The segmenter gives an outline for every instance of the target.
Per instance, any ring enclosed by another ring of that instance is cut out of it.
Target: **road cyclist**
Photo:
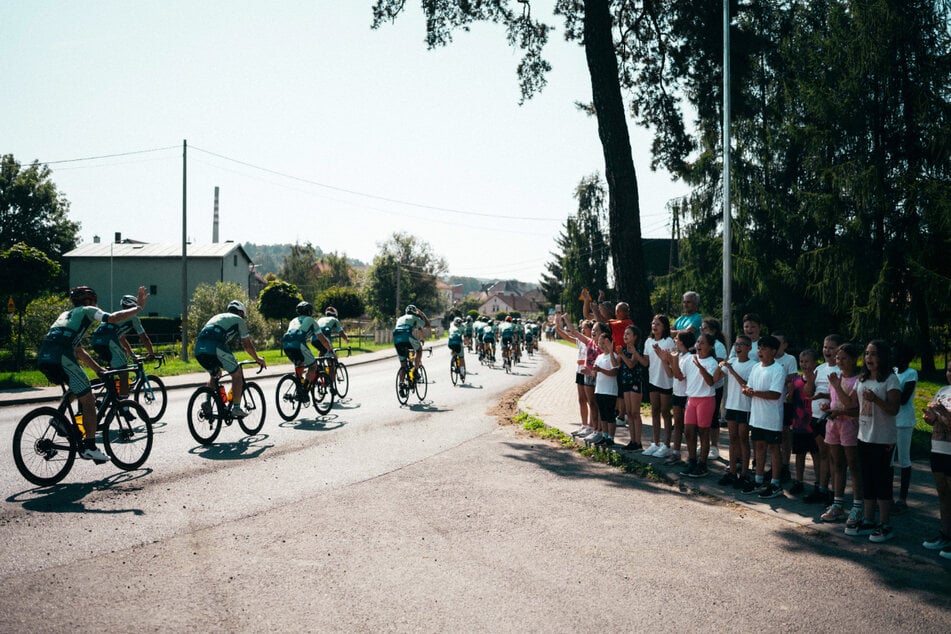
[[[43,340],[37,358],[37,366],[52,383],[68,384],[68,391],[78,400],[83,423],[83,446],[79,454],[81,458],[102,463],[109,460],[108,456],[96,447],[97,414],[95,400],[89,379],[79,365],[79,361],[101,374],[105,371],[82,346],[80,342],[91,325],[96,321],[117,324],[134,317],[144,308],[147,296],[145,287],[139,287],[135,305],[113,313],[107,313],[97,306],[98,297],[95,291],[87,286],[78,286],[70,289],[70,299],[74,307],[60,314],[54,322]]]
[[[465,336],[465,325],[463,321],[460,317],[456,317],[451,324],[449,329],[448,346],[452,353],[450,363],[450,377],[454,386],[460,381],[464,383],[466,374],[466,370],[463,344]]]
[[[397,319],[393,332],[393,342],[398,356],[401,362],[409,356],[409,350],[414,351],[414,370],[422,366],[420,352],[422,348],[421,338],[427,338],[431,323],[427,315],[414,305],[410,304],[406,308],[405,313]],[[415,378],[412,368],[408,376],[412,382]]]
[[[146,333],[138,316],[134,316],[121,322],[111,323],[107,320],[102,322],[93,332],[91,341],[94,352],[101,362],[111,370],[116,370],[126,368],[130,365],[130,359],[135,359],[135,354],[126,336],[135,333],[148,352],[147,360],[154,359],[154,351],[151,340]],[[130,387],[128,372],[122,372],[117,377],[118,381],[117,385],[120,399],[128,398]],[[120,309],[124,310],[133,308],[137,306],[137,298],[132,295],[124,295],[120,301]]]
[[[483,355],[486,363],[491,366],[495,361],[495,352],[496,332],[497,328],[492,319],[488,319],[482,331]]]
[[[502,354],[504,368],[507,373],[511,373],[513,368],[513,348],[515,344],[515,328],[512,316],[507,316],[504,321],[500,322],[498,330],[499,338]]]
[[[297,315],[289,324],[287,331],[282,337],[282,350],[295,366],[295,372],[279,380],[276,391],[276,402],[279,415],[286,420],[292,420],[300,410],[301,405],[306,405],[312,400],[317,411],[322,415],[328,413],[333,403],[333,393],[326,375],[318,375],[317,360],[308,345],[308,340],[317,341],[320,346],[333,352],[328,338],[318,326],[318,322],[313,318],[313,306],[309,302],[300,301],[295,308]]]

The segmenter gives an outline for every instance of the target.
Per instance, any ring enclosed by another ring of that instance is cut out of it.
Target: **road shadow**
[[[435,406],[433,400],[424,401],[408,404],[404,406],[400,406],[415,412],[428,412],[432,413],[445,412],[453,411],[447,408],[442,408]]]
[[[471,375],[467,375],[467,382],[459,384],[455,387],[461,388],[481,390],[485,388],[481,385],[472,384],[468,382],[468,377]]]
[[[362,402],[355,402],[352,397],[344,397],[346,398],[335,400],[332,407],[339,409],[347,410],[358,409],[362,407]]]
[[[254,436],[246,436],[234,442],[218,442],[206,446],[200,445],[191,449],[188,453],[210,460],[242,460],[255,458],[263,454],[265,450],[274,447],[274,444],[262,444],[270,437],[266,434],[258,434]]]
[[[331,431],[341,428],[347,424],[338,414],[330,413],[324,416],[309,417],[296,419],[295,421],[283,422],[279,424],[279,427],[305,431]]]
[[[6,501],[12,504],[19,504],[25,510],[48,513],[132,514],[138,516],[144,515],[144,511],[138,508],[128,509],[100,509],[87,507],[81,500],[95,491],[119,491],[127,493],[143,490],[142,486],[124,486],[128,483],[134,482],[152,473],[150,467],[132,471],[115,473],[103,479],[84,483],[61,483],[47,487],[37,487],[9,496]]]

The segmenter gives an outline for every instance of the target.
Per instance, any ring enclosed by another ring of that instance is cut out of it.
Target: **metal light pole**
[[[732,250],[730,174],[730,151],[731,147],[730,120],[730,27],[729,0],[723,0],[723,161],[722,187],[723,193],[723,228],[722,237],[723,241],[722,268],[722,330],[728,342],[732,342]]]
[[[180,358],[183,362],[188,362],[188,347],[187,324],[188,320],[187,291],[187,140],[183,140],[183,165],[182,188],[182,240],[181,303],[182,309],[181,316],[182,340]]]

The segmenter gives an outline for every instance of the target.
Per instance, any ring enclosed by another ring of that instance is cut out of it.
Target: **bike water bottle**
[[[219,395],[220,399],[223,403],[227,403],[229,399],[228,400],[228,396],[226,393],[224,386],[219,386]]]
[[[75,423],[79,430],[81,435],[85,436],[85,431],[83,423],[83,418],[81,414],[77,414],[75,417]]]
[[[233,393],[231,389],[229,389],[227,393],[227,401],[228,403],[232,402],[233,398]]]

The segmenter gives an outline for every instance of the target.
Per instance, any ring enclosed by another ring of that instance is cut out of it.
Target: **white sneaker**
[[[109,456],[94,445],[90,446],[86,446],[80,454],[81,458],[94,461],[98,463],[108,462],[110,460]]]
[[[627,425],[626,418],[620,416],[616,418],[616,425],[619,427],[626,427]]]
[[[570,435],[577,437],[583,437],[591,433],[591,429],[587,424],[574,431]]]
[[[709,450],[708,457],[708,461],[718,460],[720,457],[720,453],[718,447],[712,445]]]
[[[236,418],[243,418],[247,416],[247,412],[242,409],[239,404],[236,403],[232,405],[231,412],[232,416]]]
[[[671,454],[672,450],[665,444],[661,444],[658,449],[654,455],[654,457],[662,458],[666,458]]]
[[[597,442],[603,438],[601,432],[596,431],[584,437],[584,442]]]
[[[649,447],[642,452],[642,455],[647,456],[654,456],[657,451],[660,447],[655,443],[652,442]]]

